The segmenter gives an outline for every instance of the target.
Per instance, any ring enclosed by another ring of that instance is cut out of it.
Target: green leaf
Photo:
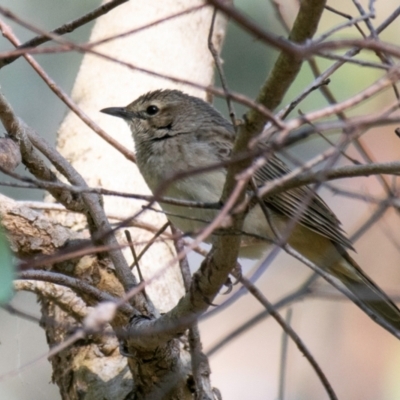
[[[8,242],[5,234],[0,227],[0,304],[3,304],[10,300],[13,293],[13,289],[12,282],[14,278],[14,266],[12,260],[12,256]]]

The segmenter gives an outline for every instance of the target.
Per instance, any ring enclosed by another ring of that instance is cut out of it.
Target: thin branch
[[[49,282],[70,288],[79,295],[86,294],[98,302],[108,301],[117,303],[121,299],[116,298],[105,292],[100,290],[84,281],[83,280],[67,276],[59,273],[48,271],[21,271],[18,275],[18,279],[29,280],[36,280],[45,282]],[[130,317],[134,314],[134,309],[128,304],[122,304],[118,307],[123,313]]]
[[[127,149],[111,136],[108,134],[85,113],[81,110],[71,98],[59,87],[55,81],[50,78],[39,64],[35,61],[31,55],[25,54],[24,57],[27,61],[58,98],[68,106],[70,110],[74,112],[78,117],[100,137],[117,150],[126,158],[132,162],[136,162],[135,154]],[[16,46],[19,46],[19,41],[12,32],[10,28],[0,21],[0,28],[3,34],[8,40]],[[0,12],[3,10],[0,6]]]
[[[245,30],[249,32],[258,39],[271,46],[294,56],[299,56],[299,47],[290,41],[268,32],[262,29],[249,18],[232,6],[227,2],[220,0],[207,0],[207,2],[236,22]]]
[[[195,399],[202,400],[212,400],[215,398],[210,379],[211,370],[209,364],[208,359],[203,352],[203,348],[202,344],[197,320],[190,326],[188,335],[191,358],[191,364],[193,376],[195,383]],[[183,280],[186,293],[189,292],[191,284],[191,274],[187,256],[180,259],[179,263]],[[172,233],[175,235],[174,243],[177,253],[181,253],[184,249],[184,243],[182,239],[178,239],[179,231],[173,226],[171,226]]]
[[[227,82],[226,77],[224,73],[221,61],[220,56],[214,45],[212,41],[213,37],[214,27],[217,13],[217,9],[214,9],[210,28],[208,38],[208,47],[211,54],[213,58],[225,95],[230,117],[234,127],[236,124],[235,118],[235,114],[229,93],[228,83]]]
[[[282,331],[281,348],[280,364],[279,381],[279,385],[278,400],[284,400],[285,396],[285,388],[287,368],[288,348],[288,341],[289,337],[287,333]],[[285,322],[287,326],[291,325],[292,316],[293,312],[292,313],[292,308],[289,308],[286,313]]]
[[[8,312],[10,315],[17,316],[28,321],[36,323],[38,325],[40,324],[40,320],[39,318],[18,309],[10,304],[5,304],[1,306],[0,307],[1,308]]]
[[[240,336],[247,331],[266,318],[270,316],[270,312],[268,310],[264,310],[253,317],[246,321],[237,328],[225,336],[212,346],[206,354],[210,357],[229,343],[236,338]],[[287,295],[273,305],[274,310],[278,310],[289,305],[307,298],[312,292],[311,286],[319,277],[318,273],[313,273],[304,283],[300,285],[298,289]],[[211,310],[202,316],[201,321],[212,316],[221,309],[222,310],[229,306],[238,299],[237,293],[233,297],[225,302],[217,308]],[[244,294],[242,290],[240,294]]]
[[[365,177],[378,174],[383,174],[400,175],[400,162],[391,162],[387,163],[368,164],[358,165],[353,165],[340,167],[328,170],[324,170],[323,176],[319,176],[319,172],[307,172],[294,176],[290,173],[278,180],[266,184],[263,188],[259,189],[259,195],[262,197],[269,195],[280,193],[292,188],[311,184],[323,181],[328,181],[337,179],[363,176]]]
[[[308,361],[320,380],[326,391],[328,395],[330,400],[336,400],[338,399],[333,389],[322,370],[312,355],[303,342],[297,334],[291,327],[290,325],[286,324],[284,319],[280,315],[273,307],[273,306],[262,294],[250,281],[243,277],[239,280],[246,288],[266,309],[270,314],[294,342],[305,357]]]
[[[112,0],[105,4],[82,16],[51,31],[52,34],[57,35],[63,35],[72,32],[76,29],[86,24],[107,13],[111,10],[128,1],[129,0]],[[47,36],[41,35],[33,38],[23,44],[18,46],[19,49],[25,49],[35,47],[47,42],[51,39]],[[0,60],[0,69],[4,66],[9,64],[19,58],[19,56],[12,57]]]
[[[339,11],[327,5],[324,8],[331,12],[335,14],[339,15],[349,20],[348,22],[338,26],[341,28],[347,25],[354,25],[361,35],[365,38],[366,36],[357,22],[365,20],[365,18],[369,18],[369,16],[363,16],[356,18],[354,18],[350,15]],[[332,30],[320,36],[319,41],[321,41],[325,39],[332,34],[332,33],[337,31],[339,29],[333,28]]]
[[[79,196],[73,197],[70,192],[66,189],[64,184],[59,180],[51,169],[47,167],[42,159],[33,147],[28,135],[31,130],[22,120],[17,117],[8,101],[2,93],[0,93],[0,119],[10,138],[19,144],[23,163],[33,175],[46,182],[51,182],[60,186],[49,188],[49,192],[60,202],[68,208],[75,211],[80,212],[84,211],[84,206],[82,200]],[[14,177],[18,177],[19,175],[1,168],[2,172]],[[32,181],[29,177],[28,181]]]
[[[295,54],[286,52],[282,47],[282,51],[269,74],[257,97],[257,102],[272,110],[276,108],[282,100],[284,95],[293,82],[300,70],[303,60],[302,58]],[[306,0],[301,2],[299,11],[288,39],[292,42],[301,44],[311,39],[315,33],[325,5],[325,0]],[[250,110],[246,115],[246,131],[249,136],[253,136],[262,130],[266,121],[265,117],[261,115],[256,110]]]

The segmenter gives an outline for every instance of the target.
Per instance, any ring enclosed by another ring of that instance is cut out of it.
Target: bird
[[[135,146],[137,165],[151,191],[155,193],[165,181],[169,182],[163,194],[174,199],[207,203],[219,203],[227,173],[226,163],[230,159],[236,135],[234,125],[209,103],[178,90],[160,89],[144,94],[126,106],[103,108],[101,112],[121,118],[127,122],[131,130]],[[354,248],[345,234],[337,217],[320,196],[306,185],[261,198],[262,203],[268,211],[268,219],[258,203],[250,207],[244,219],[242,241],[249,255],[253,253],[248,250],[254,247],[254,252],[249,258],[260,257],[257,244],[263,243],[262,249],[270,246],[270,241],[261,239],[276,237],[276,233],[284,236],[291,221],[295,220],[286,242],[295,250],[330,276],[340,281],[349,297],[375,321],[400,339],[400,310],[387,294],[375,284],[350,256],[349,251]],[[175,204],[161,203],[161,207],[173,224],[183,232],[196,234],[215,218],[219,210],[181,206]],[[277,156],[271,153],[262,167],[254,171],[253,182],[258,187],[287,175],[292,170]],[[191,175],[188,171],[195,171],[213,165],[221,166]],[[268,148],[268,143],[260,143],[261,148]],[[181,178],[171,179],[180,174]]]

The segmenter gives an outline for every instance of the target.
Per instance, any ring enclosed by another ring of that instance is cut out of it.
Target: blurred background
[[[393,400],[400,398],[400,342],[374,323],[356,307],[332,290],[329,298],[312,297],[293,305],[291,323],[324,371],[340,399]],[[211,357],[212,383],[221,390],[224,399],[277,399],[278,393],[282,330],[270,317],[229,343]],[[44,355],[47,349],[45,336],[39,326],[0,310],[0,399],[59,399],[58,388],[51,383],[51,368]],[[58,126],[66,113],[66,109],[22,58],[0,70],[1,89],[19,116],[54,145]],[[398,296],[400,282],[399,220],[395,212],[389,210],[379,222],[356,242],[354,258],[373,279],[390,294]],[[254,98],[277,56],[276,52],[268,48],[230,22],[222,57],[230,89]],[[41,28],[50,30],[91,10],[101,3],[97,0],[79,2],[56,0],[2,0],[1,5]],[[328,398],[314,372],[295,346],[289,341],[286,372],[285,400],[318,400]],[[269,301],[276,301],[299,286],[311,273],[306,267],[284,254],[280,254],[257,283]],[[219,314],[204,320],[200,326],[206,351],[227,334],[261,311],[261,307],[250,295],[245,295],[231,307]],[[359,92],[381,76],[382,70],[346,65],[331,77],[330,88],[339,101]],[[321,190],[321,194],[341,220],[350,237],[374,211],[374,206],[352,199],[335,196],[328,190]],[[70,93],[82,55],[71,53],[35,56],[50,76],[66,91]],[[400,159],[400,140],[394,133],[395,125],[370,130],[362,139],[375,160],[382,162]],[[286,35],[269,1],[262,0],[239,0],[234,3],[266,29],[280,35]],[[334,182],[335,186],[359,191],[365,194],[384,195],[378,179],[371,177]],[[330,147],[323,139],[312,139],[292,147],[289,152],[298,159],[306,160]],[[383,94],[350,111],[349,116],[377,111],[394,100],[393,91],[388,90]],[[305,64],[300,75],[285,98],[283,107],[314,80],[310,68]],[[11,304],[39,317],[39,308],[33,295],[19,292]],[[0,192],[15,199],[42,200],[43,194],[38,190],[23,190],[0,186]],[[320,108],[327,102],[316,90],[291,115]],[[377,17],[373,22],[376,27],[399,5],[397,0],[375,3]],[[345,20],[339,16],[326,11],[319,28],[321,33]],[[396,21],[380,35],[381,39],[397,43],[400,21]],[[338,0],[329,4],[353,16],[359,14],[350,0]],[[294,21],[296,1],[282,1],[287,21]],[[71,39],[82,42],[89,37],[90,24],[69,35]],[[7,21],[21,41],[29,40],[33,34],[11,22]],[[20,369],[17,374],[1,379],[3,373],[25,365],[41,355],[41,360]],[[335,37],[360,37],[354,28],[341,31]],[[215,106],[227,115],[226,102],[216,99]],[[320,69],[324,71],[333,61],[317,59]],[[6,40],[0,37],[0,51],[12,49]],[[373,53],[363,53],[361,58],[379,62]],[[351,146],[347,153],[358,160],[364,161]],[[242,106],[235,106],[238,118],[246,111]],[[0,181],[9,182],[10,178],[1,175]],[[192,266],[198,266],[198,259],[192,258]],[[338,134],[332,134],[329,138],[333,141]],[[28,174],[21,166],[18,172]],[[222,295],[216,303],[225,299]]]

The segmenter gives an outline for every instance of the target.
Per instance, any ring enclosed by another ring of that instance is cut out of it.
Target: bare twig
[[[225,74],[224,73],[219,53],[218,52],[212,42],[215,21],[217,13],[217,9],[214,9],[208,39],[208,47],[213,57],[215,64],[221,83],[223,89],[226,97],[226,101],[228,108],[233,127],[236,125],[236,121],[235,114],[229,93],[230,92],[228,86]]]
[[[225,336],[210,348],[207,354],[210,357],[230,342],[244,333],[266,318],[270,316],[270,312],[266,310],[259,313],[242,324],[237,328]],[[287,295],[273,305],[274,310],[278,310],[295,302],[302,300],[312,293],[311,285],[319,278],[319,274],[313,273],[310,277],[293,292]],[[215,309],[212,309],[201,317],[201,320],[206,319],[212,316],[229,306],[239,298],[238,294],[236,294]],[[242,290],[240,294],[244,294]]]
[[[102,5],[96,9],[80,17],[75,20],[65,24],[51,31],[52,34],[59,35],[63,35],[69,33],[82,26],[109,12],[111,10],[128,1],[129,0],[112,0],[107,3]],[[48,36],[40,35],[18,46],[21,49],[25,49],[35,47],[47,42],[51,39]],[[19,56],[7,58],[0,60],[0,68],[11,63],[16,60]]]
[[[289,336],[286,331],[282,332],[281,349],[280,364],[279,381],[279,385],[278,400],[284,400],[285,387],[286,375],[288,352],[288,340]],[[287,326],[291,326],[292,312],[292,308],[289,308],[286,313],[285,322]]]
[[[325,389],[328,395],[331,400],[336,400],[338,399],[333,389],[322,370],[314,358],[300,338],[290,325],[286,324],[284,319],[280,315],[273,307],[273,306],[262,294],[250,281],[243,277],[239,280],[253,296],[268,310],[271,315],[294,342],[313,368]]]
[[[105,292],[98,289],[84,281],[83,280],[67,276],[59,273],[48,271],[23,271],[18,274],[19,279],[30,280],[36,280],[53,283],[68,287],[74,291],[79,295],[85,294],[91,297],[98,302],[107,301],[117,302],[121,299],[118,299]],[[119,309],[128,316],[132,316],[134,309],[128,304],[120,304]]]
[[[134,153],[130,151],[109,135],[75,104],[75,102],[48,76],[40,65],[35,61],[31,55],[25,53],[24,57],[32,67],[44,81],[57,97],[67,105],[78,117],[98,135],[122,154],[129,160],[136,163],[136,159]],[[17,47],[19,45],[19,41],[12,32],[10,28],[0,21],[0,28],[4,36]]]
[[[189,327],[189,335],[188,335],[191,358],[191,364],[193,376],[195,384],[195,398],[200,400],[213,400],[214,396],[213,389],[211,385],[210,376],[211,372],[208,359],[203,352],[203,347],[201,342],[200,333],[197,320]],[[186,293],[190,290],[191,280],[191,276],[190,269],[187,257],[183,257],[179,262],[180,267]],[[181,253],[184,249],[184,245],[183,240],[177,238],[179,233],[172,225],[171,227],[172,232],[175,236],[174,243],[177,253]]]

